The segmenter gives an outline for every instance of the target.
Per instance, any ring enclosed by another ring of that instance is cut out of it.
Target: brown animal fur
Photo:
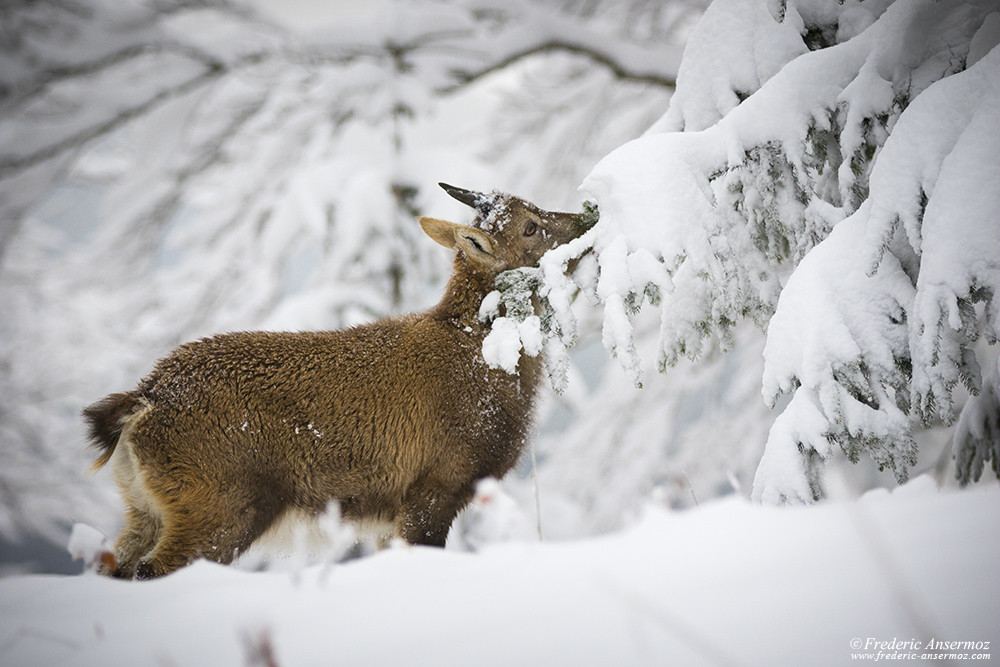
[[[441,302],[431,310],[340,331],[297,333],[248,332],[219,335],[183,345],[158,363],[134,391],[109,395],[84,410],[93,444],[100,450],[95,469],[111,461],[127,508],[125,527],[117,540],[115,576],[146,578],[166,574],[200,557],[227,564],[291,509],[317,516],[336,498],[346,520],[388,522],[409,543],[443,546],[454,517],[471,498],[475,481],[486,476],[500,477],[514,465],[529,434],[535,395],[541,376],[540,359],[522,355],[515,375],[487,367],[480,350],[489,328],[477,319],[478,308],[500,270],[535,264],[545,251],[580,234],[575,215],[545,212],[510,194],[485,196],[444,185],[451,195],[480,210],[476,228],[423,217],[420,225],[436,242],[457,249],[453,273]]]

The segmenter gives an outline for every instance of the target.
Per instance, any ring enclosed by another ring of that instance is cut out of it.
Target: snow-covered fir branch
[[[955,386],[978,392],[982,383],[975,343],[982,336],[992,346],[999,336],[996,294],[1000,284],[1000,204],[995,189],[976,184],[997,182],[998,31],[994,4],[987,2],[745,2],[716,0],[692,34],[678,76],[678,89],[665,116],[645,135],[607,156],[584,181],[583,188],[597,199],[602,213],[594,244],[602,274],[611,272],[613,288],[604,290],[605,330],[621,331],[622,301],[652,284],[661,295],[659,361],[665,366],[733,346],[733,329],[745,318],[767,329],[763,394],[773,404],[783,392],[794,395],[773,427],[755,482],[754,497],[773,502],[809,502],[824,495],[819,466],[839,448],[854,462],[863,453],[904,481],[916,460],[915,430],[956,419]],[[633,268],[632,259],[652,255],[667,276]],[[968,437],[957,440],[959,460],[971,460]],[[623,348],[622,336],[604,337],[613,355]],[[993,346],[984,351],[987,360],[997,356]],[[968,463],[958,474],[968,480]]]

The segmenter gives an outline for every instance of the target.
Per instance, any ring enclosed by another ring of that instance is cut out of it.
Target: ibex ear
[[[456,237],[455,228],[463,226],[448,221],[426,217],[420,217],[418,220],[424,232],[432,239],[443,246],[450,249],[454,248],[456,243]]]
[[[497,261],[494,255],[493,240],[489,234],[479,229],[462,225],[458,225],[455,231],[455,242],[463,251],[468,259],[474,263],[488,267],[495,265]]]
[[[476,228],[435,218],[421,217],[419,221],[424,232],[431,238],[440,244],[448,248],[459,247],[471,261],[489,266],[495,265],[496,261],[494,254],[494,241],[490,235]]]

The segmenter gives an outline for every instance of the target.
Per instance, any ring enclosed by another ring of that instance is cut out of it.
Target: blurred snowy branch
[[[12,63],[0,82],[0,101],[6,117],[0,179],[7,179],[114,131],[172,99],[208,86],[221,78],[275,64],[312,67],[343,66],[363,60],[376,61],[377,69],[363,69],[367,85],[379,84],[378,69],[393,76],[414,73],[424,94],[452,90],[536,54],[559,51],[582,55],[610,70],[616,78],[673,87],[680,46],[662,38],[700,8],[698,4],[675,3],[668,12],[660,3],[632,2],[624,18],[619,11],[561,11],[556,3],[520,2],[501,4],[477,1],[403,4],[392,8],[391,21],[379,16],[378,25],[348,26],[326,37],[332,42],[295,41],[242,7],[223,0],[198,2],[162,2],[154,5],[95,3],[85,8],[72,3],[15,4],[5,7],[6,54]],[[635,33],[636,24],[645,26],[642,41],[621,40],[623,31]],[[120,100],[106,96],[113,89]]]
[[[116,503],[107,479],[89,480],[78,410],[98,395],[130,385],[173,345],[199,335],[240,328],[333,328],[431,304],[447,271],[447,258],[421,238],[413,218],[431,205],[457,212],[426,188],[442,178],[485,189],[499,188],[565,207],[578,205],[568,195],[597,158],[647,127],[669,95],[684,37],[703,2],[494,2],[475,0],[397,2],[371,21],[350,21],[306,35],[291,33],[230,0],[78,1],[29,2],[18,0],[0,5],[0,293],[0,443],[5,463],[0,472],[0,534],[10,539],[33,531],[60,540],[72,519],[102,524]]]

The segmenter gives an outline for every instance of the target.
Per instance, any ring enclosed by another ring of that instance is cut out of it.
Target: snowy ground
[[[310,567],[297,572],[247,572],[201,561],[165,579],[143,583],[114,581],[96,576],[18,576],[0,580],[0,664],[7,665],[424,665],[844,665],[867,661],[853,654],[892,654],[904,643],[904,654],[947,653],[997,655],[1000,638],[1000,532],[1000,488],[993,486],[960,492],[940,492],[923,476],[893,492],[872,492],[859,499],[791,509],[764,508],[731,498],[679,513],[650,506],[626,531],[600,538],[562,543],[507,543],[472,554],[421,548],[398,548],[340,565]],[[929,641],[980,642],[979,647],[944,651],[924,649]]]

